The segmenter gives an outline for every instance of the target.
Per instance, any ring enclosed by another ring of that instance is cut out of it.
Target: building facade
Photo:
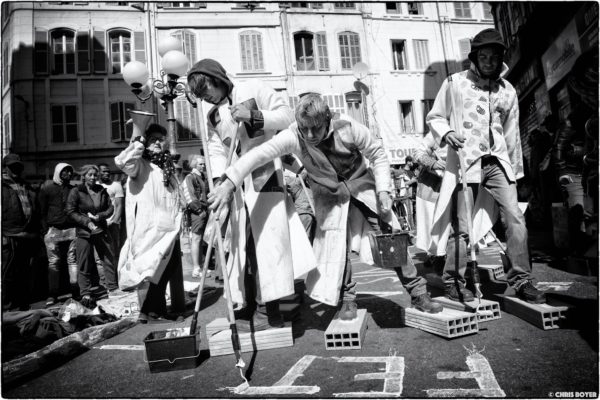
[[[114,167],[111,160],[129,141],[132,129],[126,124],[128,108],[136,108],[138,101],[122,78],[122,68],[131,60],[145,62],[153,77],[159,77],[161,68],[157,45],[168,36],[178,37],[191,64],[202,58],[214,58],[221,62],[235,81],[259,79],[283,94],[293,107],[302,93],[316,91],[324,95],[333,111],[352,115],[382,137],[392,163],[401,163],[415,146],[415,140],[425,132],[424,118],[444,77],[464,67],[471,38],[482,29],[493,26],[491,7],[486,3],[305,3],[212,3],[190,2],[150,3],[116,2],[4,2],[2,12],[2,153],[17,152],[26,162],[26,175],[42,178],[50,176],[57,161],[65,161],[77,166],[92,162],[107,162]],[[177,148],[184,158],[200,151],[198,112],[182,96],[173,102],[177,124]],[[166,123],[166,115],[158,98],[151,98],[159,123]]]
[[[538,128],[549,114],[557,115],[559,121],[563,121],[573,110],[575,99],[567,84],[569,74],[578,57],[589,49],[598,49],[598,2],[499,2],[493,4],[493,14],[496,27],[501,33],[508,47],[505,60],[509,67],[509,71],[506,77],[515,87],[519,97],[520,117],[520,129],[525,159],[529,159],[529,137],[531,132]]]

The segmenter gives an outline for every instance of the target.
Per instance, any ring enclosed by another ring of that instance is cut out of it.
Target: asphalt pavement
[[[407,297],[394,272],[369,266],[354,259],[354,276],[358,283],[358,306],[367,310],[368,327],[361,350],[325,350],[324,333],[335,312],[334,308],[322,305],[305,296],[300,306],[300,318],[293,323],[293,347],[242,353],[250,386],[244,391],[234,355],[210,357],[204,327],[215,318],[226,316],[226,305],[223,297],[215,296],[207,299],[200,314],[199,323],[201,334],[199,364],[197,368],[151,373],[145,357],[143,340],[149,332],[189,326],[190,316],[182,323],[155,325],[138,325],[97,345],[92,349],[54,369],[19,386],[1,390],[5,398],[165,398],[300,397],[304,398],[363,397],[508,397],[513,398],[598,397],[598,324],[597,277],[573,274],[557,268],[555,261],[537,252],[532,271],[537,283],[545,285],[549,298],[564,301],[572,307],[571,314],[561,329],[543,330],[507,312],[502,312],[501,318],[480,324],[478,333],[452,339],[447,339],[415,328],[403,326],[400,320],[401,306]],[[206,284],[220,289],[219,284],[211,277]],[[190,270],[185,270],[185,280],[191,280]]]

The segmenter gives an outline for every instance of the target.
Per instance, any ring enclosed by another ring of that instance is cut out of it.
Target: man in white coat
[[[346,116],[332,115],[324,99],[319,94],[311,93],[301,98],[296,110],[296,122],[272,139],[244,155],[224,173],[226,178],[209,198],[210,208],[218,211],[230,202],[235,188],[239,187],[245,176],[257,168],[280,156],[291,153],[297,156],[305,167],[313,193],[315,208],[316,230],[313,244],[318,267],[309,273],[306,280],[307,292],[313,299],[332,306],[337,306],[341,296],[343,300],[340,319],[352,319],[356,317],[356,295],[349,256],[352,249],[353,233],[362,234],[364,240],[367,231],[378,229],[379,216],[389,225],[399,228],[398,222],[391,212],[390,182],[390,166],[380,140],[375,138],[365,126]],[[407,289],[412,298],[412,304],[419,309],[432,313],[440,312],[442,307],[431,300],[426,290],[426,281],[417,275],[416,268],[410,262],[396,270],[401,282]],[[355,249],[360,251],[361,259],[372,264],[370,249],[363,239]]]
[[[443,276],[446,287],[446,296],[455,300],[463,301],[473,300],[473,295],[465,286],[464,276],[467,264],[465,239],[467,228],[467,218],[473,217],[466,214],[460,191],[458,151],[466,170],[466,176],[460,177],[468,182],[471,190],[479,189],[479,196],[490,197],[497,203],[507,237],[507,254],[511,265],[507,273],[507,281],[514,289],[518,297],[532,303],[545,303],[545,295],[531,284],[531,268],[527,244],[527,227],[517,202],[516,180],[523,177],[523,161],[519,130],[519,106],[516,91],[510,83],[501,77],[504,68],[503,57],[505,46],[499,32],[490,28],[480,32],[473,39],[469,56],[472,63],[470,69],[454,74],[444,81],[426,120],[437,143],[445,142],[453,150],[448,150],[445,171],[434,215],[433,236],[438,236],[451,225],[453,232],[448,242],[446,263]],[[472,246],[482,236],[474,235]]]
[[[278,299],[294,294],[294,278],[308,272],[315,264],[310,244],[291,200],[286,194],[280,160],[276,159],[256,171],[244,181],[243,191],[238,191],[230,214],[231,230],[231,249],[226,271],[229,278],[233,302],[244,305],[237,323],[239,331],[260,330],[283,326],[283,320],[279,311]],[[208,157],[217,186],[226,167],[227,154],[237,135],[240,141],[240,154],[245,154],[253,148],[273,137],[277,131],[284,129],[293,121],[293,114],[285,99],[263,82],[232,82],[221,64],[211,59],[205,59],[196,63],[188,73],[188,84],[196,97],[210,103],[206,117],[208,129]]]

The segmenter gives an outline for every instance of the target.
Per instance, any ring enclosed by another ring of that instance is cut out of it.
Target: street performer
[[[314,251],[317,258],[317,268],[309,273],[306,280],[307,292],[313,299],[335,307],[342,296],[341,319],[352,319],[356,317],[356,283],[352,279],[352,268],[349,258],[351,247],[350,243],[355,243],[363,261],[373,263],[368,245],[364,246],[365,241],[352,241],[353,233],[357,232],[366,239],[366,231],[378,228],[378,210],[384,223],[399,229],[399,223],[391,212],[390,181],[390,167],[380,140],[375,138],[365,126],[346,116],[332,115],[324,99],[319,94],[311,93],[301,97],[295,113],[296,121],[290,127],[267,142],[247,153],[225,171],[221,185],[209,197],[210,208],[217,212],[231,201],[234,191],[249,173],[276,158],[289,153],[297,155],[307,171],[314,198],[316,225]],[[426,281],[421,277],[417,277],[416,269],[411,262],[396,270],[402,283],[407,289],[412,298],[412,304],[421,310],[433,313],[441,311],[442,307],[431,300],[426,291]],[[369,160],[370,168],[366,167]]]
[[[244,306],[238,314],[237,326],[240,331],[256,331],[284,326],[277,299],[294,294],[294,279],[308,272],[315,264],[310,244],[290,197],[286,195],[280,159],[275,159],[245,179],[243,190],[236,193],[230,216],[231,229],[230,252],[227,267],[233,302]],[[238,136],[242,155],[271,138],[280,130],[285,129],[293,120],[293,114],[285,100],[265,83],[251,82],[232,82],[221,64],[211,59],[203,59],[195,64],[188,73],[188,85],[196,97],[213,105],[207,109],[206,117],[208,129],[208,158],[217,186],[225,169],[229,148],[234,145]],[[220,214],[220,221],[225,219],[226,212]]]
[[[492,28],[481,31],[474,37],[468,57],[471,61],[470,69],[451,75],[445,80],[426,119],[437,144],[444,142],[450,146],[447,156],[446,167],[434,213],[432,236],[434,242],[448,234],[448,230],[452,228],[446,251],[447,256],[444,268],[443,279],[446,286],[446,296],[453,300],[468,301],[474,298],[472,292],[465,287],[467,218],[477,216],[477,210],[488,211],[487,225],[474,221],[473,226],[478,230],[471,239],[474,245],[491,228],[494,200],[498,207],[507,238],[507,255],[510,262],[507,279],[519,298],[532,303],[545,303],[545,295],[531,284],[531,269],[527,244],[527,230],[524,217],[518,206],[517,199],[516,180],[523,177],[523,161],[519,130],[519,107],[517,95],[513,86],[500,76],[506,73],[507,67],[502,61],[506,47],[499,32]],[[479,189],[473,216],[467,215],[459,180],[459,162],[461,158],[466,168],[466,179],[472,192]],[[457,126],[450,122],[453,112],[455,117]],[[453,102],[457,110],[452,110]]]
[[[183,205],[183,200],[175,174],[175,168],[166,144],[166,129],[157,124],[151,124],[142,136],[135,137],[127,148],[115,157],[115,163],[128,177],[126,187],[125,206],[127,238],[121,250],[118,271],[120,289],[137,288],[140,311],[139,319],[140,323],[157,322],[175,318],[167,313],[165,294],[167,284],[172,275],[181,269],[181,254],[179,240]]]

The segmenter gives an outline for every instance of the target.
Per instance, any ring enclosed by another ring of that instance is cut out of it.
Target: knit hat
[[[492,28],[488,28],[478,33],[473,39],[471,43],[471,51],[468,55],[468,57],[471,61],[475,63],[476,59],[477,51],[481,48],[487,46],[496,46],[500,47],[504,50],[506,50],[506,46],[503,41],[501,34],[497,30]]]

